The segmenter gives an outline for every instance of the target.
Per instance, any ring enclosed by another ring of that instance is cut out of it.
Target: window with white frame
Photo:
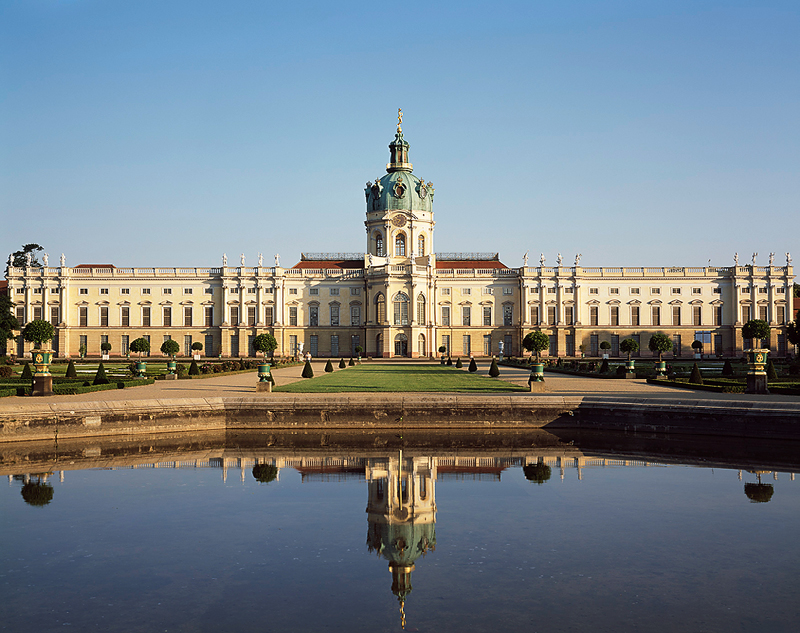
[[[597,288],[590,288],[589,291],[590,294],[599,294],[599,289]]]
[[[310,288],[309,290],[309,294],[312,295],[319,295],[319,289],[317,288]]]
[[[183,290],[183,294],[185,295],[189,295],[193,294],[193,289],[191,288],[184,288]]]
[[[109,293],[109,289],[107,288],[100,288],[100,294],[103,295],[108,295]]]
[[[339,296],[340,294],[340,289],[338,288],[330,288],[330,296]]]
[[[361,292],[361,288],[357,287],[354,287],[350,288],[350,295],[353,296],[360,296]]]
[[[446,327],[450,327],[450,306],[441,306],[441,325]]]
[[[492,326],[492,306],[483,306],[483,326]]]
[[[461,295],[470,295],[471,293],[471,288],[462,288],[461,291]]]
[[[512,325],[513,313],[513,306],[509,304],[503,306],[503,325],[507,327]]]
[[[361,306],[357,305],[351,305],[350,308],[350,316],[351,326],[360,326],[361,322]]]
[[[130,289],[128,288],[121,288],[120,290],[120,294],[123,295],[129,295],[130,293]]]
[[[150,295],[151,293],[151,289],[149,288],[142,288],[141,290],[141,294],[146,295]]]
[[[441,294],[446,296],[451,294],[450,292],[450,288],[441,288],[440,290]]]
[[[513,288],[509,287],[504,287],[503,290],[503,295],[512,295],[513,293]]]
[[[482,294],[485,295],[492,295],[492,288],[490,287],[484,287],[482,290]]]

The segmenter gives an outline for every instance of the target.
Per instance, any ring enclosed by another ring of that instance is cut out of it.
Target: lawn
[[[277,386],[275,392],[294,393],[382,392],[445,392],[488,393],[528,391],[528,389],[497,379],[471,374],[465,371],[446,366],[386,364],[361,365],[344,369],[337,369],[334,373],[318,375],[314,378],[302,380],[285,386]]]

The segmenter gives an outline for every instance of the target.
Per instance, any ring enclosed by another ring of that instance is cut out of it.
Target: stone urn
[[[531,372],[529,380],[531,382],[544,382],[544,364],[540,362],[536,362],[531,365]]]
[[[146,369],[147,365],[146,361],[139,360],[135,364],[135,370],[138,378],[144,378],[146,374]]]
[[[627,373],[634,373],[635,371],[635,360],[629,358],[626,362],[626,369]]]
[[[50,349],[32,349],[32,358],[35,371],[34,376],[50,376],[49,367],[52,363],[54,351]]]
[[[258,366],[258,372],[259,382],[270,382],[271,374],[271,367],[270,363],[260,363]]]
[[[746,393],[753,394],[769,394],[766,371],[767,357],[770,349],[750,349],[745,351],[745,355],[749,366],[749,370],[746,376]]]
[[[666,378],[666,361],[657,361],[655,364],[655,372],[657,378]]]

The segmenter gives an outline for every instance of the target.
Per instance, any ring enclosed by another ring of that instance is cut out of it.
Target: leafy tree
[[[70,378],[75,379],[78,377],[73,359],[70,359],[65,375],[66,378]]]
[[[99,366],[93,381],[92,385],[98,385],[109,384],[109,381],[106,375],[104,366],[102,361]]]
[[[662,354],[672,349],[672,341],[669,336],[661,332],[657,332],[651,336],[648,346],[651,352],[658,352],[659,356],[659,362],[662,362]]]
[[[492,377],[498,377],[500,374],[496,359],[494,358],[493,357],[492,362],[489,371],[489,376]]]
[[[733,377],[735,374],[733,367],[730,361],[730,359],[726,359],[723,367],[721,375],[725,377]]]
[[[314,373],[310,361],[306,360],[301,376],[304,378],[314,378]]]
[[[607,350],[611,349],[611,345],[609,341],[602,341],[599,346],[601,350]]]
[[[440,347],[439,345],[438,352],[442,354],[444,354],[445,353],[447,348],[443,345],[441,345]]]
[[[537,330],[526,335],[523,340],[523,348],[531,353],[535,353],[537,361],[540,359],[540,352],[548,348],[549,346],[549,337],[541,331]]]
[[[744,324],[742,327],[742,335],[744,339],[768,339],[770,335],[770,329],[769,325],[766,321],[758,319],[752,319]]]
[[[539,485],[543,484],[551,478],[551,468],[541,460],[536,464],[530,464],[523,467],[523,472],[526,478],[526,479]]]
[[[799,284],[795,282],[793,285],[793,296],[796,297],[800,297],[800,284]]]
[[[327,373],[332,373],[334,370],[330,359],[328,359],[324,371]]]
[[[755,483],[746,483],[744,486],[744,490],[745,494],[752,503],[765,503],[770,501],[774,493],[774,489],[771,484]]]
[[[42,507],[50,503],[53,497],[54,493],[52,485],[39,481],[35,482],[28,482],[22,486],[21,494],[25,502],[32,506],[38,507]]]
[[[471,373],[477,372],[477,366],[476,362],[474,358],[472,358],[469,365],[468,370]]]
[[[362,346],[358,345],[355,347],[355,351],[356,355],[360,357],[364,352],[364,348]]]
[[[55,331],[52,324],[43,320],[35,320],[28,323],[22,331],[22,335],[25,340],[34,343],[35,348],[39,349],[43,343],[50,340],[54,337]]]
[[[458,357],[455,366],[457,368],[463,368],[463,364],[460,358],[461,357]]]
[[[193,359],[189,369],[188,371],[188,375],[199,375],[200,373],[196,360]]]
[[[173,356],[173,357],[180,351],[180,347],[178,342],[171,339],[167,339],[169,340],[164,341],[160,348],[161,352],[166,355]]]
[[[694,340],[691,344],[691,346],[695,351],[695,353],[702,353],[702,350],[703,346],[702,342],[698,340]]]
[[[256,464],[252,470],[252,474],[255,479],[261,483],[269,483],[275,480],[278,474],[278,469],[276,466],[269,464]]]
[[[341,358],[339,364],[339,368],[342,369],[346,368],[347,364],[345,362],[343,358]]]
[[[12,266],[16,268],[21,268],[26,266],[27,254],[31,253],[31,267],[38,268],[42,267],[42,265],[38,260],[37,253],[44,250],[42,246],[34,243],[30,243],[23,246],[21,250],[12,253]],[[8,266],[7,265],[5,271],[6,277],[8,274]]]
[[[141,354],[146,353],[150,351],[150,344],[148,340],[144,338],[136,338],[130,345],[130,350],[134,352],[139,354],[141,359]]]
[[[637,352],[640,348],[639,343],[635,339],[631,338],[625,338],[620,344],[620,350],[627,354],[627,358],[630,362],[631,358],[631,354]]]
[[[787,338],[793,345],[798,346],[800,345],[800,311],[799,309],[795,317],[795,320],[787,324]],[[797,284],[794,285],[797,287]]]
[[[689,380],[690,383],[694,384],[703,385],[703,378],[698,365],[696,362],[693,365],[693,366]]]
[[[110,351],[112,349],[112,345],[108,342],[102,342],[100,346],[101,350],[106,353]]]
[[[15,340],[15,337],[12,332],[19,329],[19,324],[13,313],[14,305],[10,298],[5,295],[0,295],[0,355],[6,354],[7,344],[7,340]]]
[[[22,372],[21,373],[20,378],[23,379],[31,379],[32,381],[33,375],[29,362],[26,362]]]
[[[191,348],[193,350],[199,352],[203,349],[203,344],[198,341],[196,341],[192,343]]]
[[[265,359],[266,358],[266,354],[274,351],[277,347],[277,342],[274,336],[268,333],[262,333],[253,339],[253,346],[256,351],[261,352]]]

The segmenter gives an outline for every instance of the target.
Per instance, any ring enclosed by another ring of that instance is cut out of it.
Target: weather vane
[[[398,112],[398,117],[397,132],[402,134],[402,130],[401,126],[403,118],[402,108],[401,110],[399,107]]]

